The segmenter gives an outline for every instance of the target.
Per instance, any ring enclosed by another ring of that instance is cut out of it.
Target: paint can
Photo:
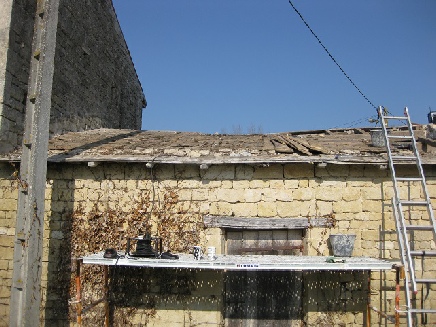
[[[210,260],[215,260],[216,258],[215,253],[216,255],[216,248],[212,246],[209,246],[207,249],[207,253],[209,261]]]

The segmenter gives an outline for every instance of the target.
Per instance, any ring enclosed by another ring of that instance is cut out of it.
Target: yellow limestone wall
[[[203,170],[193,165],[157,165],[152,169],[145,168],[145,164],[112,164],[104,163],[92,168],[84,164],[49,164],[46,195],[46,217],[44,237],[43,304],[41,311],[41,325],[53,326],[69,324],[75,325],[75,307],[67,302],[74,297],[71,257],[77,257],[113,247],[124,251],[127,237],[136,237],[139,230],[149,230],[164,237],[164,247],[175,252],[189,252],[193,245],[216,246],[219,255],[224,247],[224,235],[220,229],[203,229],[203,215],[247,217],[335,217],[335,228],[312,228],[307,231],[304,242],[306,255],[332,255],[327,241],[330,234],[343,233],[356,234],[354,256],[398,258],[398,248],[395,234],[386,234],[384,249],[380,246],[381,229],[394,230],[395,226],[389,205],[392,194],[389,172],[370,165],[328,165],[325,169],[308,164],[271,165],[267,167],[243,165],[222,165]],[[218,325],[223,322],[223,282],[220,273],[186,271],[182,270],[171,273],[155,270],[146,272],[137,270],[113,276],[116,291],[112,294],[114,305],[111,319],[120,324],[159,326],[203,326]],[[304,309],[306,325],[363,326],[366,303],[361,302],[367,295],[367,276],[361,273],[335,274],[306,273],[305,278]],[[0,326],[7,326],[9,315],[8,305],[12,272],[13,241],[19,174],[10,163],[0,163]],[[393,314],[394,298],[394,271],[371,273],[371,301],[373,306]],[[84,266],[82,270],[84,301],[89,303],[101,296],[102,274],[99,267]],[[84,315],[84,323],[100,325],[103,320],[101,304]],[[435,168],[427,171],[430,195],[436,197]],[[371,326],[385,322],[372,313]],[[331,292],[323,286],[336,284]],[[436,271],[436,264],[424,268]],[[428,299],[436,308],[436,298]],[[338,287],[342,287],[343,293],[336,294]],[[432,249],[436,244],[427,244]]]

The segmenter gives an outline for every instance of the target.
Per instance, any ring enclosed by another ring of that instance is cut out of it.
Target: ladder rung
[[[425,201],[400,201],[401,204],[407,206],[425,206],[429,205],[429,203]]]
[[[405,139],[409,140],[413,139],[413,137],[409,135],[405,136],[406,135],[389,135],[388,133],[388,138],[395,139]]]
[[[436,284],[436,279],[429,279],[422,278],[418,279],[415,279],[416,284],[417,283],[424,284],[430,283],[428,284]]]
[[[423,179],[419,177],[412,177],[414,178],[410,177],[405,177],[401,178],[396,178],[398,182],[399,181],[403,182],[410,181],[422,181]]]
[[[415,156],[391,156],[391,159],[394,160],[415,160],[418,158]]]
[[[430,313],[434,314],[436,313],[436,309],[410,309],[409,312],[414,313]]]
[[[436,251],[434,250],[412,250],[414,251],[410,251],[410,255],[415,256],[421,256],[436,257]]]
[[[433,226],[429,225],[407,225],[406,228],[406,230],[412,230],[427,231],[431,231],[433,230]]]
[[[386,119],[397,120],[407,120],[407,117],[405,116],[385,116],[382,118]]]

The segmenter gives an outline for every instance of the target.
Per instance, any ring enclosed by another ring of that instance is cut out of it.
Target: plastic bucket
[[[330,243],[332,247],[333,253],[334,256],[341,257],[351,257],[354,248],[354,244],[356,236],[357,235],[335,234],[331,234],[329,237]]]

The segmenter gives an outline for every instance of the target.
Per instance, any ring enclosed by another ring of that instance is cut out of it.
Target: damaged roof
[[[226,134],[208,134],[189,132],[157,131],[145,131],[106,129],[91,130],[80,132],[73,132],[57,136],[49,141],[48,162],[78,162],[89,161],[178,163],[195,164],[255,163],[319,162],[334,163],[364,163],[385,164],[387,159],[385,147],[374,146],[371,139],[371,131],[375,128],[342,129],[309,131],[268,134],[234,135]],[[424,164],[436,164],[435,156],[436,150],[435,141],[425,138],[425,125],[415,125],[415,134]],[[393,152],[400,152],[409,151],[409,143],[399,142],[393,146]],[[19,161],[20,151],[1,156],[2,161]],[[406,135],[408,131],[404,128],[395,128],[390,130],[391,134]]]

